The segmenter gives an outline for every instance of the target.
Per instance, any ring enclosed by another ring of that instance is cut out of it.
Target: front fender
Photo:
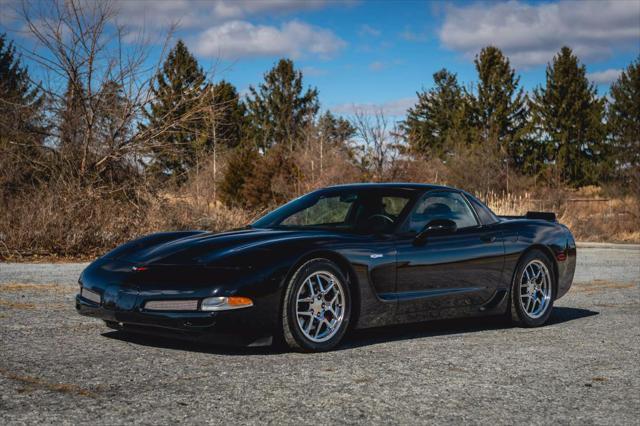
[[[242,253],[242,262],[251,262],[252,269],[264,273],[263,286],[278,299],[278,312],[281,312],[284,291],[289,280],[301,265],[312,258],[326,258],[337,264],[348,277],[352,292],[353,311],[355,318],[352,322],[356,328],[374,327],[392,322],[397,305],[396,301],[386,301],[377,296],[381,293],[395,292],[395,246],[391,240],[379,242],[373,245],[369,237],[355,237],[353,238],[322,240],[291,240],[257,246],[247,250]],[[236,264],[241,262],[238,258],[225,260]]]

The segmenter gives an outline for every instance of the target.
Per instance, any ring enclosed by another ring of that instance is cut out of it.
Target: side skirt
[[[441,297],[455,294],[477,292],[482,289],[475,287],[469,287],[467,288],[441,289],[420,291],[391,293],[383,293],[378,295],[383,301],[406,301],[436,297]]]

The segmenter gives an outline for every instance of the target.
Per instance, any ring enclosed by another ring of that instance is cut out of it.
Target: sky
[[[216,69],[215,79],[228,79],[244,94],[250,85],[256,85],[280,57],[289,57],[303,71],[305,84],[317,87],[323,108],[342,114],[351,114],[356,109],[382,109],[390,116],[401,116],[416,100],[416,91],[432,87],[432,74],[443,67],[457,74],[461,84],[471,84],[477,79],[472,58],[486,45],[495,44],[506,53],[520,76],[522,86],[528,91],[544,83],[546,65],[563,45],[571,47],[587,67],[589,78],[596,84],[600,94],[604,94],[623,68],[640,56],[640,0],[580,1],[446,1],[284,0],[189,1],[185,0],[128,0],[115,3],[120,11],[118,20],[134,34],[139,31],[159,43],[168,25],[178,23],[177,37],[182,38],[206,71]],[[0,25],[10,26],[12,17],[4,6],[0,15]],[[1,5],[13,0],[0,0]],[[159,44],[153,47],[159,52]]]

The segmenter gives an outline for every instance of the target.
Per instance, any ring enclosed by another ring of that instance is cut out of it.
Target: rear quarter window
[[[468,194],[465,194],[468,200],[471,204],[476,212],[482,224],[486,225],[498,222],[499,220],[497,216],[487,207],[482,203],[474,197]]]

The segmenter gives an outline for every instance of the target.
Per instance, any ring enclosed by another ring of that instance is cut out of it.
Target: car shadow
[[[428,337],[471,333],[483,331],[514,328],[513,324],[503,317],[493,316],[492,317],[466,318],[433,321],[360,330],[352,332],[350,337],[336,350],[342,350],[382,343]],[[545,327],[548,327],[600,314],[599,312],[586,309],[565,307],[555,307],[549,320]]]
[[[334,350],[339,351],[378,344],[427,337],[471,333],[490,330],[513,328],[512,324],[503,317],[481,317],[483,318],[441,320],[352,331],[341,345]],[[138,345],[168,349],[234,356],[271,355],[289,351],[279,345],[259,347],[240,347],[189,341],[149,335],[136,334],[124,331],[110,331],[102,334],[103,337]],[[599,312],[586,309],[565,307],[555,307],[546,327],[553,326],[599,314]]]
[[[103,337],[133,344],[158,348],[204,353],[230,355],[228,356],[240,355],[244,356],[249,355],[264,355],[286,352],[274,346],[266,346],[250,347],[226,345],[218,343],[208,343],[200,341],[183,340],[175,338],[141,334],[118,330],[102,333]]]

